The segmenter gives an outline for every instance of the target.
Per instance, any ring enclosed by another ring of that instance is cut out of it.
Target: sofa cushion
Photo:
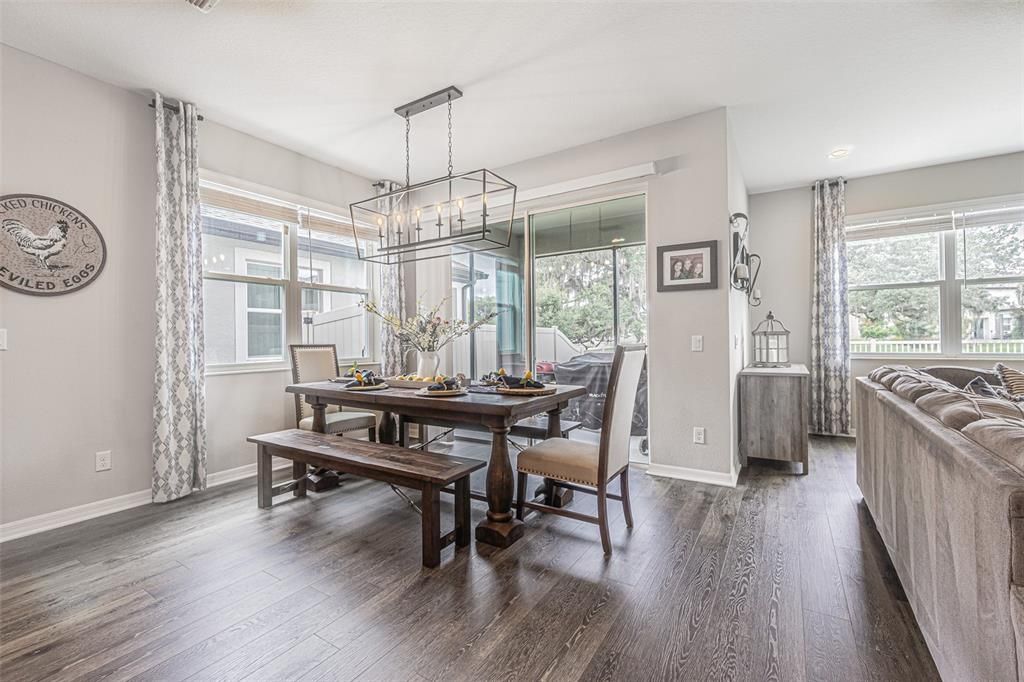
[[[959,388],[965,388],[969,382],[979,377],[991,385],[1000,385],[1000,380],[994,371],[981,368],[958,366],[930,366],[921,369],[932,376],[945,381]]]
[[[892,383],[891,390],[899,396],[913,402],[922,397],[938,389],[938,386],[930,382],[924,381],[917,377],[913,376],[901,376]]]
[[[1024,471],[1024,420],[1012,419],[983,419],[971,423],[962,430],[963,434],[979,445],[985,448],[1020,470]]]
[[[1024,420],[1024,404],[1016,403],[995,398],[985,398],[963,391],[954,390],[950,391],[937,390],[918,399],[915,404],[925,412],[936,418],[948,427],[961,430],[971,423],[985,418],[1004,418]]]
[[[1024,420],[1024,403],[1018,403],[997,398],[986,398],[973,396],[969,395],[968,398],[975,402],[979,409],[986,417],[999,418],[1005,418],[1017,420]]]
[[[896,381],[904,376],[903,371],[910,368],[904,367],[892,367],[890,372],[883,373],[877,381],[890,390],[895,381]]]
[[[874,369],[869,373],[868,378],[875,383],[882,383],[882,378],[890,375],[898,371],[898,368],[892,366],[884,365]]]
[[[965,393],[958,391],[936,391],[917,399],[916,404],[918,408],[937,419],[950,428],[960,430],[969,424],[985,417]]]

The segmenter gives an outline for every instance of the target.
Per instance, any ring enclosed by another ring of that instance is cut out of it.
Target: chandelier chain
[[[405,120],[406,124],[405,137],[406,167],[405,168],[405,185],[407,188],[410,184],[410,138],[411,124],[409,116],[406,115]]]
[[[453,174],[453,137],[452,114],[452,101],[449,95],[448,102],[448,175],[450,178]]]

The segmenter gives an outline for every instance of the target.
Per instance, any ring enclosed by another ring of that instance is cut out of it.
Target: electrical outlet
[[[95,470],[98,472],[111,470],[112,466],[111,459],[111,450],[96,452],[95,455]]]
[[[693,432],[693,442],[696,444],[705,444],[705,427],[694,427]]]
[[[0,351],[7,351],[7,329],[0,329]]]
[[[703,335],[692,335],[691,338],[691,351],[696,352],[703,352]]]

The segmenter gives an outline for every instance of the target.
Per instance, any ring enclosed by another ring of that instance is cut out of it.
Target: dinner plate
[[[383,390],[389,388],[389,384],[386,383],[382,384],[360,386],[356,386],[352,387],[343,386],[344,389],[350,391],[366,391]]]
[[[532,396],[541,396],[554,394],[557,390],[557,388],[552,386],[547,386],[543,388],[511,388],[498,386],[495,392],[502,394]]]
[[[388,385],[393,388],[411,389],[414,388],[423,388],[435,383],[431,380],[423,381],[416,381],[405,379],[398,379],[390,377],[386,377],[385,380]]]
[[[464,388],[440,391],[429,391],[425,388],[416,391],[416,395],[428,397],[453,397],[468,394],[468,391]]]

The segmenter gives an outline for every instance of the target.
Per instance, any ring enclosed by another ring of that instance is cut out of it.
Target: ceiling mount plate
[[[462,97],[463,94],[461,90],[454,86],[450,86],[431,94],[395,108],[394,112],[403,118],[407,118],[444,104]]]

